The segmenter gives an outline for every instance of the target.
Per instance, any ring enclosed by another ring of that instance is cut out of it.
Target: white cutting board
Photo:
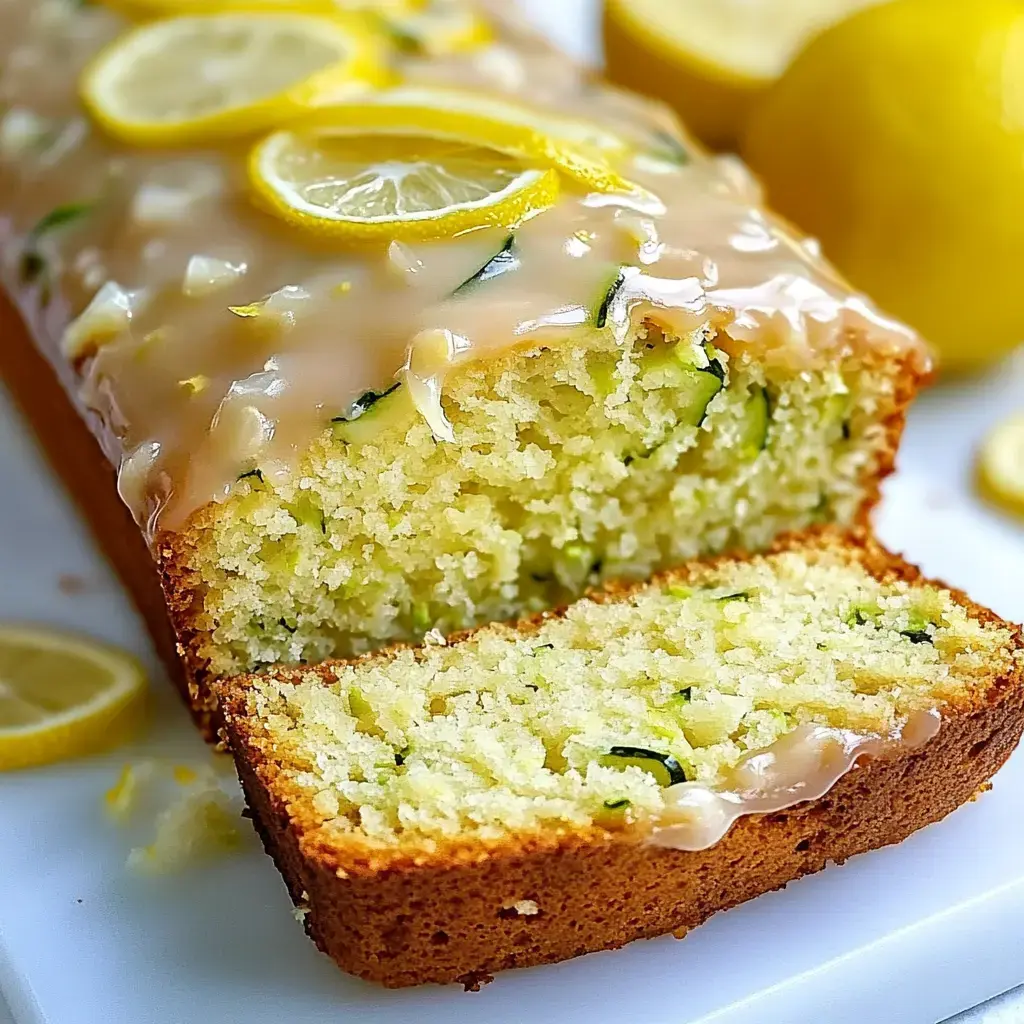
[[[339,1020],[386,1024],[454,1024],[458,1022],[592,1024],[627,1020],[671,1024],[713,1020],[725,1024],[929,1024],[1024,981],[1024,754],[1015,755],[988,795],[896,848],[877,851],[713,919],[683,942],[661,939],[551,967],[505,973],[477,995],[454,987],[388,992],[341,975],[302,934],[277,873],[244,822],[246,845],[240,853],[159,881],[137,877],[123,866],[132,837],[105,818],[101,798],[126,760],[135,756],[210,758],[155,664],[143,629],[0,393],[0,619],[42,620],[85,631],[136,650],[153,667],[158,726],[133,751],[0,777],[0,988],[19,1024],[303,1024]],[[893,480],[879,523],[886,541],[1006,616],[1024,620],[1024,530],[979,506],[969,489],[970,451],[989,423],[1024,402],[1024,360],[1014,372],[924,395],[913,413],[898,477]],[[81,578],[86,589],[70,596],[58,586],[63,573]]]
[[[158,727],[132,751],[0,778],[0,989],[18,1024],[302,1024],[341,1020],[370,1024],[519,1024],[523,1022],[684,1024],[712,1021],[729,1024],[930,1024],[1024,981],[1024,755],[1014,756],[987,796],[896,848],[868,854],[714,919],[681,943],[665,938],[555,966],[507,973],[475,995],[454,987],[388,992],[341,975],[304,937],[278,875],[246,825],[246,847],[236,855],[157,881],[138,878],[123,868],[130,837],[104,818],[101,795],[132,756],[209,757],[159,671],[143,629],[0,393],[0,619],[39,620],[79,629],[133,649],[153,668]],[[917,404],[878,525],[887,543],[1008,617],[1024,620],[1024,529],[980,506],[970,491],[971,452],[988,425],[1024,403],[1024,362],[979,381],[934,391]],[[531,2],[569,43],[594,39],[573,29],[590,9],[586,0]],[[59,578],[70,573],[86,584],[76,595],[62,591]]]

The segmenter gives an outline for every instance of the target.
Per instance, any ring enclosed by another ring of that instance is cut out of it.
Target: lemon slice
[[[820,31],[850,13],[879,0],[711,0],[605,0],[604,31],[607,74],[614,82],[663,100],[676,108],[693,133],[713,148],[735,148],[749,112],[757,98],[783,72],[802,45]]]
[[[309,132],[279,131],[256,146],[249,161],[250,180],[259,201],[286,221],[319,234],[351,239],[424,240],[446,238],[482,226],[510,227],[553,203],[559,188],[555,171],[526,168],[516,159],[494,150],[428,137],[341,135],[329,129]]]
[[[381,11],[381,19],[393,42],[400,50],[437,56],[467,51],[486,45],[494,39],[491,27],[471,6],[458,0],[434,0],[421,10],[409,12]]]
[[[422,4],[422,0],[103,0],[106,6],[134,17],[161,17],[243,11],[264,12],[272,11],[293,13],[334,14],[340,10],[397,13],[416,11]]]
[[[335,97],[383,83],[384,73],[379,43],[362,19],[265,12],[180,17],[153,22],[128,32],[103,51],[85,71],[81,84],[82,99],[95,117],[110,133],[137,145],[179,145],[209,139],[243,135],[264,129],[312,104],[325,88]]]
[[[977,465],[979,485],[984,496],[1017,515],[1024,516],[1024,412],[1010,418],[999,425],[988,436],[980,449]]]
[[[39,628],[9,625],[0,627],[0,770],[11,770],[93,753],[128,737],[141,720],[145,699],[145,675],[137,661],[125,653],[81,637]]]
[[[551,165],[595,192],[637,192],[636,187],[616,171],[612,163],[629,155],[629,145],[620,136],[586,120],[558,116],[489,94],[446,87],[407,85],[375,92],[337,103],[325,92],[308,123],[376,134],[428,135],[509,152],[534,163]]]

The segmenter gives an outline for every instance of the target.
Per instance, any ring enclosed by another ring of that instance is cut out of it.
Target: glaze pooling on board
[[[624,336],[633,322],[652,315],[672,335],[705,329],[725,351],[750,348],[767,362],[801,367],[835,359],[859,345],[882,351],[912,348],[927,360],[915,337],[850,292],[810,246],[761,209],[756,186],[738,162],[699,155],[658,107],[603,86],[500,14],[497,44],[461,56],[437,60],[397,57],[406,80],[508,93],[566,115],[584,116],[628,143],[618,169],[644,192],[587,196],[565,180],[559,202],[514,230],[518,267],[476,289],[455,291],[503,247],[509,232],[487,228],[446,242],[355,250],[317,244],[253,207],[246,194],[243,163],[249,140],[217,150],[143,151],[110,142],[85,118],[76,96],[76,80],[85,63],[125,27],[116,14],[64,0],[0,0],[0,99],[7,112],[0,133],[0,229],[6,281],[42,346],[59,366],[59,339],[105,285],[124,319],[114,337],[63,377],[78,392],[109,458],[121,468],[121,493],[149,533],[182,527],[195,510],[228,494],[240,474],[258,464],[264,474],[290,474],[308,443],[367,391],[382,391],[401,378],[440,439],[453,439],[440,402],[446,376],[461,364],[506,353],[513,346],[557,345],[577,332],[608,328]],[[609,285],[623,266],[631,268],[600,329],[597,322]],[[231,312],[267,300],[257,317]],[[60,223],[54,230],[38,231],[56,213]],[[217,289],[202,287],[210,274],[219,277]]]

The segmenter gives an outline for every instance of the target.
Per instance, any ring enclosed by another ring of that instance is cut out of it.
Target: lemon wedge
[[[181,145],[208,139],[243,135],[265,129],[311,105],[326,88],[335,99],[383,83],[385,74],[379,40],[360,18],[324,17],[310,14],[251,12],[169,18],[143,25],[119,37],[85,70],[80,87],[83,101],[100,124],[112,134],[136,145]]]
[[[0,770],[11,770],[70,758],[100,750],[127,738],[139,723],[144,709],[146,684],[144,672],[136,660],[125,653],[85,638],[41,628],[10,625],[0,627]]]
[[[977,470],[980,490],[986,498],[1019,516],[1024,516],[1024,412],[1008,419],[996,427],[985,440],[978,455]]]
[[[319,131],[279,131],[255,147],[249,162],[250,182],[260,203],[288,222],[318,234],[355,240],[441,240],[483,226],[510,227],[553,203],[558,193],[558,176],[553,170],[527,168],[515,158],[490,149],[428,137],[355,135],[326,128]]]
[[[749,112],[757,99],[780,75],[803,44],[826,27],[850,13],[880,0],[718,0],[605,0],[604,31],[607,75],[616,83],[664,101],[675,107],[693,133],[712,148],[735,149]]]
[[[357,130],[370,134],[427,135],[508,152],[535,164],[552,166],[594,192],[636,192],[636,187],[616,171],[614,164],[631,153],[628,143],[618,135],[588,121],[554,115],[495,95],[447,87],[410,84],[374,92],[338,103],[325,93],[308,123],[335,129]]]
[[[412,11],[393,11],[385,9],[380,11],[381,19],[393,43],[399,50],[436,56],[462,52],[486,45],[494,39],[491,27],[472,6],[458,0],[434,0],[421,9]]]

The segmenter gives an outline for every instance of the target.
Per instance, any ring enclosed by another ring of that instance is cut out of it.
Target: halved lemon
[[[537,164],[553,166],[595,192],[636,192],[636,187],[616,171],[612,162],[629,154],[628,142],[601,126],[584,120],[559,116],[486,93],[446,87],[409,84],[374,92],[347,100],[323,94],[307,123],[318,126],[377,134],[426,135],[501,150]]]
[[[82,637],[37,627],[0,625],[0,770],[11,770],[79,756],[104,749],[128,738],[140,723],[145,707],[146,678],[141,665],[127,653]]]
[[[705,0],[604,0],[604,34],[607,74],[613,82],[662,100],[675,107],[693,133],[712,148],[735,149],[752,105],[786,68],[797,51],[815,34],[853,11],[881,0]]]
[[[394,44],[401,50],[435,56],[462,52],[486,45],[494,38],[490,25],[472,6],[460,0],[433,0],[418,10],[404,11],[380,10],[381,19]]]
[[[995,503],[1019,516],[1024,516],[1024,413],[1019,413],[1001,423],[988,435],[979,452],[977,464],[979,486],[983,495]]]
[[[326,128],[316,131],[278,131],[254,148],[249,165],[250,181],[259,202],[290,223],[318,234],[356,240],[436,240],[485,226],[511,227],[553,203],[558,195],[558,176],[553,170],[528,168],[514,157],[494,150],[430,137],[355,134]]]
[[[126,33],[104,50],[86,70],[81,81],[81,97],[96,119],[112,134],[136,145],[180,145],[212,138],[236,137],[265,129],[313,104],[325,89],[333,97],[348,96],[384,82],[386,75],[380,41],[361,18],[266,12],[251,12],[179,17],[149,23]]]

